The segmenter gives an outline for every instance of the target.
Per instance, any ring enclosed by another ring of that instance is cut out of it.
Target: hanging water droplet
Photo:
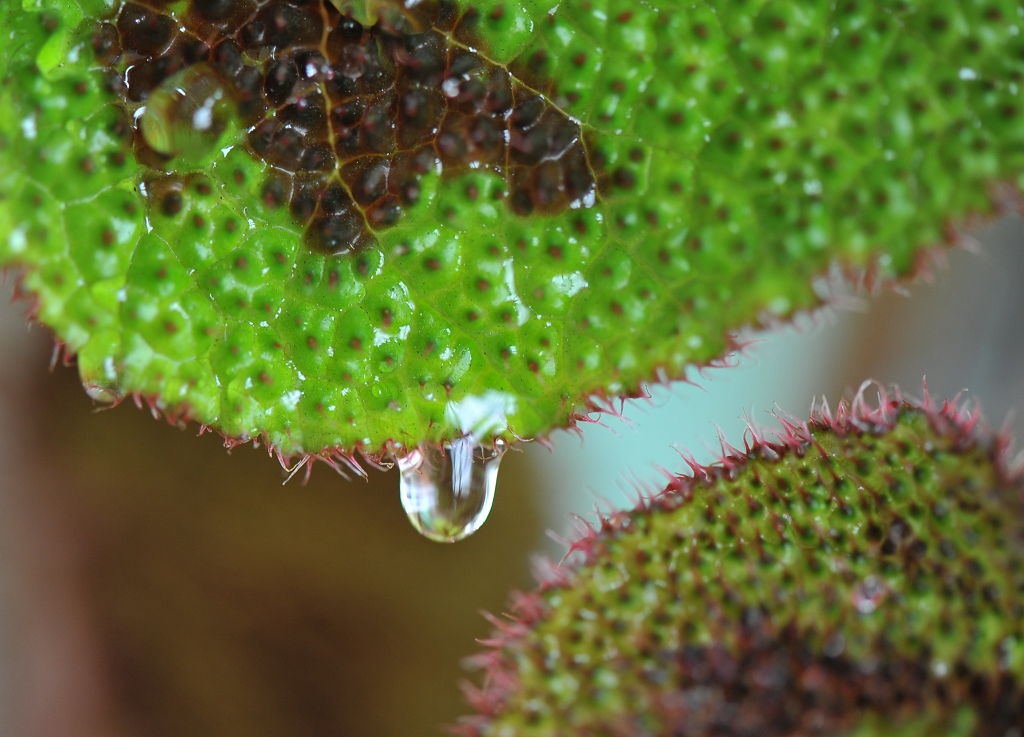
[[[423,535],[434,541],[452,543],[469,536],[484,523],[492,506],[499,464],[505,448],[500,440],[492,447],[481,446],[473,435],[468,435],[441,446],[419,447],[397,460],[401,476],[401,499],[402,505],[413,526]]]

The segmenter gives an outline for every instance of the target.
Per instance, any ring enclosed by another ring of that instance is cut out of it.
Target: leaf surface
[[[877,408],[868,408],[861,397],[831,415],[823,411],[807,424],[788,420],[782,437],[770,438],[753,429],[744,452],[730,449],[720,463],[671,480],[662,493],[636,509],[615,513],[583,533],[539,591],[519,596],[477,660],[485,671],[482,688],[470,694],[478,715],[464,723],[466,735],[572,735],[839,734],[862,735],[983,735],[1016,728],[1024,717],[1021,586],[1024,582],[1024,476],[1007,471],[1005,439],[978,431],[979,416],[950,404],[912,403],[884,396]]]
[[[207,51],[178,47],[110,59],[111,28],[116,47],[160,45],[158,15],[180,29],[199,5],[79,0],[51,8],[26,0],[0,9],[6,39],[0,54],[0,263],[20,267],[38,316],[75,355],[85,384],[120,395],[137,394],[236,438],[263,436],[283,453],[375,452],[473,432],[483,441],[543,435],[586,411],[591,397],[635,394],[641,383],[723,358],[739,330],[822,304],[814,284],[835,262],[889,279],[911,275],[923,247],[943,242],[949,224],[990,209],[996,184],[1020,185],[1024,148],[1019,86],[1024,83],[1024,19],[1016,2],[694,3],[612,0],[457,3],[439,6],[429,23],[397,3],[357,3],[384,20],[361,37],[379,57],[384,81],[370,92],[365,53],[352,72],[353,47],[328,40],[342,19],[330,3],[207,2],[203,8],[244,8],[232,38],[257,38],[251,24],[283,8],[328,29],[301,48],[325,52],[320,74],[356,80],[356,92],[323,93],[327,143],[339,151],[347,120],[338,105],[362,101],[351,149],[328,162],[311,200],[301,199],[301,185],[319,172],[310,119],[297,124],[296,96],[269,103],[272,64],[295,57],[289,38],[259,36],[242,55],[262,76],[248,88],[211,75],[226,31],[203,30]],[[429,84],[415,45],[425,32],[441,39],[443,64]],[[338,182],[356,204],[332,221],[324,182]],[[197,134],[173,105],[191,105],[218,123]],[[478,90],[498,78],[514,96],[507,109]],[[435,102],[444,112],[420,125],[427,138],[412,144],[403,137]],[[501,138],[464,110],[487,103]],[[291,160],[279,126],[307,137]],[[258,111],[244,111],[237,89],[252,91]],[[410,152],[428,150],[427,164],[409,164]],[[279,127],[260,144],[258,123]]]

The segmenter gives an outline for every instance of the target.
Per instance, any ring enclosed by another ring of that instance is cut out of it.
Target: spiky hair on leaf
[[[773,434],[751,424],[742,451],[724,446],[720,461],[671,478],[662,492],[633,510],[613,513],[583,527],[562,564],[550,566],[536,593],[517,593],[505,618],[489,617],[496,630],[470,665],[483,671],[482,685],[465,687],[475,713],[453,729],[462,735],[735,735],[902,734],[1005,735],[1024,724],[1024,475],[1008,463],[1008,435],[989,431],[976,407],[960,401],[908,400],[897,391],[879,390],[877,404],[869,404],[869,384],[833,410],[823,401],[805,422],[778,413],[782,429]]]

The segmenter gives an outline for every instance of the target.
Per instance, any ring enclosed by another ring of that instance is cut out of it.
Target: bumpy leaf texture
[[[21,0],[0,8],[0,264],[18,267],[38,319],[55,331],[96,396],[143,396],[168,414],[191,417],[236,439],[262,436],[284,454],[369,453],[472,433],[482,440],[538,436],[572,422],[596,396],[633,394],[646,379],[682,376],[686,365],[706,365],[728,353],[737,330],[821,304],[813,283],[835,262],[885,278],[911,275],[921,247],[943,241],[950,222],[991,209],[996,184],[1020,188],[1024,143],[1019,87],[1024,81],[1024,12],[1016,0],[877,2],[684,2],[664,0],[385,1],[271,0]]]
[[[977,431],[978,416],[951,405],[914,404],[883,396],[878,407],[869,410],[862,398],[807,423],[787,422],[783,436],[768,439],[753,429],[744,453],[729,448],[720,463],[671,480],[664,492],[633,511],[611,514],[572,545],[570,557],[535,594],[521,595],[477,662],[487,670],[482,688],[469,692],[479,714],[461,725],[466,735],[736,736],[885,735],[892,737],[1011,735],[1024,726],[1024,476],[1007,470],[1005,439]]]

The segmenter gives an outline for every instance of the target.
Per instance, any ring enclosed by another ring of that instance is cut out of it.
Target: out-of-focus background
[[[908,290],[911,299],[887,292],[856,310],[831,311],[799,320],[798,327],[753,335],[755,342],[734,368],[691,375],[693,383],[653,387],[650,400],[628,403],[624,418],[583,425],[582,437],[559,431],[550,451],[535,443],[506,455],[491,518],[477,535],[451,547],[428,542],[411,529],[399,505],[397,473],[371,473],[370,482],[346,482],[324,466],[315,468],[310,483],[281,485],[284,474],[262,449],[243,447],[227,453],[215,436],[173,428],[129,403],[100,412],[81,390],[74,367],[49,369],[52,342],[43,329],[25,329],[23,304],[0,304],[0,734],[21,737],[433,736],[464,712],[458,683],[468,676],[459,663],[491,629],[479,611],[502,612],[510,589],[531,586],[530,557],[539,552],[561,554],[544,532],[566,533],[569,512],[593,519],[593,507],[625,505],[635,489],[658,484],[658,467],[686,470],[674,444],[706,462],[715,454],[718,427],[734,446],[742,443],[744,413],[770,427],[773,406],[805,417],[815,395],[834,401],[869,377],[919,393],[924,374],[932,395],[949,396],[967,388],[998,427],[1014,406],[1020,410],[1012,426],[1024,436],[1024,222],[1008,218],[977,234],[977,252],[953,251],[948,268]]]

